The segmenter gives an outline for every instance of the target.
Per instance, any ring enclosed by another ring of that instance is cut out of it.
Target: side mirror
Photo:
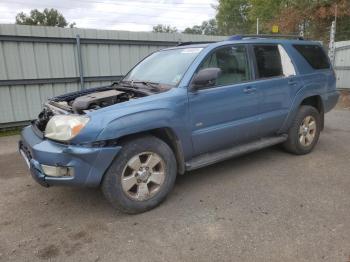
[[[220,68],[207,68],[199,71],[194,78],[192,82],[192,86],[194,90],[205,88],[214,85],[216,81],[221,74],[222,72]]]

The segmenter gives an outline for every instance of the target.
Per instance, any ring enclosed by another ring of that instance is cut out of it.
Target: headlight
[[[89,119],[87,116],[69,115],[54,115],[49,121],[46,127],[45,132],[45,137],[55,140],[62,141],[66,141],[70,140],[80,133],[80,132],[85,126],[88,123]]]

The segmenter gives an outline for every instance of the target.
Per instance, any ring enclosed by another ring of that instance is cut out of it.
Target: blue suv
[[[128,213],[139,213],[153,208],[163,201],[173,187],[177,175],[239,155],[277,144],[282,144],[287,151],[299,155],[306,154],[312,151],[324,126],[324,114],[335,106],[339,96],[336,90],[336,77],[328,58],[320,44],[312,41],[243,37],[237,40],[200,44],[184,44],[152,53],[132,69],[120,82],[107,86],[62,95],[48,100],[38,118],[22,131],[19,149],[28,165],[34,180],[46,187],[55,185],[101,187],[106,197],[114,207]]]

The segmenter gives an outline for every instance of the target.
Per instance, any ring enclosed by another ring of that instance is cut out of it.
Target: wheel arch
[[[300,107],[300,106],[304,105],[308,105],[312,106],[316,108],[320,114],[321,120],[321,130],[323,130],[324,126],[324,107],[323,100],[321,95],[311,90],[308,92],[305,90],[301,90],[296,96],[291,107],[288,115],[286,119],[278,133],[286,133],[288,130]]]
[[[177,162],[177,169],[179,174],[184,174],[185,170],[185,164],[183,150],[181,143],[178,137],[174,131],[171,128],[167,127],[163,127],[161,128],[157,128],[144,131],[126,135],[119,138],[118,139],[118,143],[123,143],[130,140],[134,139],[137,137],[151,135],[158,138],[166,143],[172,150],[175,156],[175,158]]]

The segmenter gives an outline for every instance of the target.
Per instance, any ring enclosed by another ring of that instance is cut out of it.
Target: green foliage
[[[186,28],[183,32],[183,33],[188,34],[192,34],[211,35],[218,35],[219,32],[218,29],[217,23],[215,19],[210,19],[212,20],[204,21],[203,21],[201,25],[196,25],[191,28]]]
[[[338,18],[337,26],[336,41],[342,41],[349,40],[350,38],[350,16],[346,17],[343,17],[339,19]]]
[[[196,25],[190,28],[191,27],[189,27],[184,30],[183,33],[188,34],[197,34],[202,35],[203,33],[202,27],[198,25]]]
[[[165,25],[159,24],[155,26],[153,26],[153,32],[160,33],[174,33],[178,32],[178,31],[176,27],[172,27],[169,25]]]
[[[219,0],[219,4],[215,7],[217,11],[216,19],[218,24],[219,32],[226,35],[232,34],[249,33],[251,26],[251,22],[248,17],[251,6],[249,1],[245,0]]]
[[[21,127],[13,127],[15,128],[1,129],[0,130],[0,137],[11,136],[15,135],[19,135],[22,129]]]
[[[16,15],[16,24],[25,25],[36,25],[45,26],[64,27],[68,26],[73,27],[75,26],[75,23],[71,23],[70,26],[62,14],[55,9],[51,9],[45,8],[42,12],[36,9],[34,9],[30,11],[30,15],[24,14],[26,13],[21,12]]]
[[[256,32],[256,19],[259,18],[260,29],[260,33],[271,33],[270,22],[280,11],[283,5],[284,0],[251,0],[249,1],[250,5],[250,8],[248,12],[248,20],[250,24],[250,31],[251,33]]]
[[[271,33],[272,25],[275,24],[279,26],[281,34],[298,34],[302,27],[306,36],[315,39],[321,40],[326,42],[329,38],[330,26],[335,16],[336,4],[338,7],[338,17],[337,40],[350,39],[350,0],[219,0],[216,8],[217,12],[216,18],[218,26],[218,31],[222,34],[230,35],[231,34],[250,34],[256,32],[256,19],[259,18],[261,33]]]

